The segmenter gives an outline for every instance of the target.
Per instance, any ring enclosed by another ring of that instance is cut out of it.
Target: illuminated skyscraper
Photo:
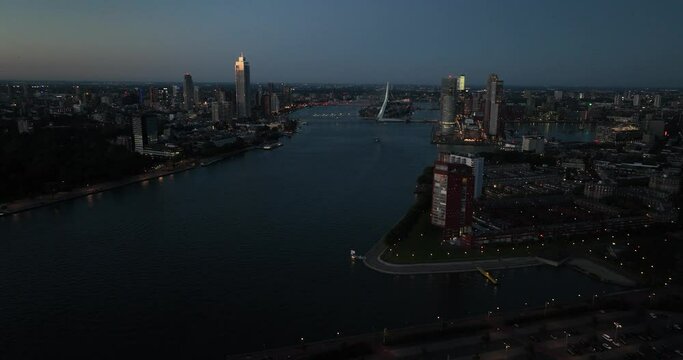
[[[184,76],[183,89],[183,93],[184,107],[186,111],[188,111],[194,108],[194,87],[192,78],[191,74],[187,73]]]
[[[457,90],[463,92],[461,91],[465,91],[465,76],[466,75],[462,74],[460,76],[459,74],[457,85]]]
[[[488,135],[499,138],[501,130],[501,123],[499,120],[500,107],[502,106],[503,98],[503,81],[499,79],[496,74],[490,74],[487,84],[486,102],[484,110],[484,125],[487,131]]]
[[[441,122],[442,132],[447,132],[453,129],[455,125],[456,107],[457,78],[449,76],[450,77],[442,79],[441,96]]]
[[[237,118],[249,118],[251,114],[250,78],[250,66],[242,53],[235,63],[235,77]]]
[[[658,108],[661,107],[661,96],[660,94],[656,94],[654,97],[654,107]]]
[[[144,151],[144,146],[147,145],[147,131],[144,120],[140,115],[135,115],[132,120],[133,138],[134,148],[135,152],[142,154]]]

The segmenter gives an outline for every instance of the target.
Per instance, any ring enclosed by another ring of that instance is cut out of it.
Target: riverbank
[[[518,357],[531,352],[523,339],[533,339],[534,346],[555,358],[565,354],[567,343],[577,344],[581,338],[585,339],[609,331],[617,321],[630,331],[642,331],[644,327],[633,321],[646,316],[634,310],[648,296],[644,288],[601,295],[596,302],[594,297],[563,304],[554,302],[550,305],[503,312],[498,311],[454,319],[440,318],[436,321],[397,328],[381,328],[374,332],[355,335],[336,334],[335,338],[311,342],[304,338],[297,344],[251,352],[227,355],[226,359],[238,360],[259,359],[316,359],[367,358],[372,359],[395,358],[416,358],[421,357],[467,359],[477,358],[488,359],[499,359],[511,355]],[[678,320],[683,314],[673,312],[666,314]],[[678,336],[675,332],[668,331],[663,336]],[[572,332],[571,337],[564,335],[567,330]],[[660,327],[667,320],[658,320]]]
[[[593,277],[603,282],[626,287],[636,287],[637,282],[603,265],[585,258],[571,258],[557,262],[534,256],[520,257],[501,257],[497,259],[466,260],[435,262],[416,262],[411,264],[401,263],[391,263],[381,258],[388,248],[382,237],[366,254],[363,264],[372,269],[382,273],[396,275],[414,275],[427,274],[477,272],[481,268],[487,270],[502,270],[543,265],[550,266],[569,266],[580,272]]]
[[[183,172],[203,166],[207,166],[234,156],[252,150],[257,149],[259,147],[251,146],[208,159],[187,159],[173,165],[172,168],[163,168],[132,176],[119,180],[106,182],[79,188],[70,191],[44,195],[14,201],[3,204],[4,208],[0,211],[0,215],[9,215],[59,203],[123,187],[134,184]]]
[[[536,257],[518,257],[478,260],[455,261],[422,263],[404,264],[397,264],[388,262],[382,259],[382,254],[388,249],[383,238],[368,251],[364,260],[365,265],[374,270],[383,273],[397,275],[408,275],[450,273],[475,272],[480,268],[488,270],[500,270],[543,265],[545,264]]]

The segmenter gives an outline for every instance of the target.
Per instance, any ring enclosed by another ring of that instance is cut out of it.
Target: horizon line
[[[74,84],[81,83],[97,83],[142,84],[182,84],[182,80],[175,81],[165,80],[65,80],[50,80],[0,79],[0,83],[12,84],[35,83],[70,83]],[[683,90],[683,86],[646,86],[608,85],[535,85],[527,84],[523,85],[505,84],[504,88],[524,88],[589,89],[593,88],[598,89],[646,89],[669,90]],[[309,85],[327,85],[350,86],[385,86],[385,83],[353,83],[331,82],[295,82],[273,81],[267,81],[265,82],[255,82],[251,85],[272,84]],[[395,86],[418,86],[441,87],[438,83],[429,84],[411,83],[391,83]],[[218,81],[198,81],[194,84],[235,84],[234,82]],[[470,88],[478,89],[485,88],[485,83]]]

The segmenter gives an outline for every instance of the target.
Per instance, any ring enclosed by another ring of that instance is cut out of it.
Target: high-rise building
[[[173,85],[172,88],[172,98],[171,102],[173,106],[175,106],[177,102],[179,88],[177,85]]]
[[[502,106],[503,98],[503,81],[499,79],[496,74],[490,74],[487,83],[486,103],[484,110],[484,125],[488,135],[495,137],[499,137],[502,130],[501,122],[499,118],[500,108]]]
[[[472,93],[471,106],[471,111],[474,113],[480,114],[482,109],[482,93],[479,91]]]
[[[193,97],[193,102],[195,106],[198,106],[200,104],[199,95],[199,90],[200,90],[198,86],[194,86]]]
[[[437,160],[434,169],[434,178],[431,214],[431,223],[443,229],[443,240],[465,243],[460,240],[471,233],[473,214],[473,205],[474,183],[472,173],[472,168],[463,164],[451,164]]]
[[[250,78],[250,66],[242,53],[235,63],[235,74],[236,96],[237,118],[249,118],[251,114]]]
[[[226,122],[230,120],[232,115],[232,106],[231,102],[214,102],[211,104],[212,120],[215,122]]]
[[[194,86],[191,74],[187,73],[184,76],[183,89],[184,110],[188,111],[194,109]]]
[[[556,101],[561,101],[563,98],[563,91],[559,90],[555,90],[554,93],[554,97]]]
[[[463,74],[459,75],[457,85],[457,90],[461,92],[465,91],[465,76],[466,75]]]
[[[292,88],[289,86],[284,85],[286,84],[282,84],[282,88],[281,95],[280,100],[281,98],[281,105],[284,107],[288,107],[292,105]]]
[[[474,191],[473,195],[474,199],[478,199],[482,195],[484,178],[484,158],[473,154],[465,154],[447,153],[443,152],[439,154],[439,161],[448,164],[463,164],[472,168],[472,174],[474,182]]]
[[[132,118],[133,139],[134,147],[135,152],[143,154],[145,145],[147,145],[146,126],[142,116],[137,115]]]
[[[639,94],[635,94],[632,99],[634,108],[635,107],[640,106],[640,96]]]
[[[658,108],[661,107],[661,96],[660,94],[656,94],[654,97],[654,107]]]
[[[443,132],[447,132],[453,129],[455,125],[457,90],[457,78],[449,76],[450,77],[442,79],[441,96],[441,126]]]
[[[271,93],[270,106],[270,112],[273,114],[278,114],[280,110],[280,103],[278,95],[275,93]]]
[[[220,122],[221,120],[221,107],[222,103],[220,102],[213,102],[211,105],[212,117],[212,121],[215,122]]]

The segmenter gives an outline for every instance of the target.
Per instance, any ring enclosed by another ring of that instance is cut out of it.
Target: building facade
[[[184,108],[187,112],[194,108],[194,95],[195,89],[192,78],[191,74],[187,73],[184,76],[183,87],[183,91]]]
[[[455,125],[457,92],[458,82],[458,78],[450,77],[442,79],[441,94],[440,98],[441,102],[441,124],[442,132],[447,133],[454,129]]]
[[[500,137],[502,132],[502,126],[499,116],[502,104],[503,104],[503,81],[499,79],[498,75],[492,74],[488,77],[486,93],[486,101],[484,111],[484,125],[488,134],[493,137]]]
[[[471,168],[474,182],[474,191],[473,195],[474,199],[480,198],[483,192],[484,174],[484,158],[471,154],[440,153],[438,160],[445,163],[452,164],[463,164]]]
[[[472,173],[472,168],[463,164],[453,164],[440,161],[436,161],[434,169],[434,182],[432,192],[431,223],[443,229],[443,240],[459,243],[470,242],[462,240],[470,238],[473,215],[473,206],[474,184]]]
[[[243,54],[241,54],[235,63],[235,75],[236,97],[236,102],[237,118],[250,118],[251,116],[250,73],[250,66]]]

